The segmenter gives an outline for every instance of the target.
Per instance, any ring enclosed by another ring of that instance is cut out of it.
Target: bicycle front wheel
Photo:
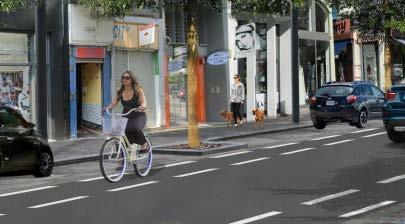
[[[152,149],[152,144],[149,137],[146,137],[147,143],[149,144],[149,148],[148,152],[144,153],[139,153],[138,151],[136,160],[132,161],[134,162],[134,170],[136,175],[140,177],[144,177],[148,175],[151,169],[152,165],[152,156],[153,158]],[[140,148],[142,147],[137,147]]]
[[[126,169],[127,163],[127,154],[124,146],[121,141],[117,138],[112,138],[105,141],[101,149],[100,154],[100,159],[99,163],[102,174],[105,179],[109,182],[114,183],[120,181],[124,175]]]

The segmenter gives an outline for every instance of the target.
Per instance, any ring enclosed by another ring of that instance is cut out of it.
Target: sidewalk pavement
[[[301,114],[300,123],[293,123],[291,116],[265,120],[263,127],[254,127],[254,123],[249,122],[239,127],[235,127],[233,126],[227,127],[225,121],[221,123],[206,123],[199,125],[200,137],[202,141],[221,141],[245,137],[297,129],[311,127],[312,125],[309,114],[305,113],[306,114]],[[57,141],[49,142],[54,155],[55,164],[57,166],[97,160],[104,140],[105,139],[101,136],[96,137],[73,140]],[[154,147],[173,145],[187,142],[187,127],[186,127],[163,130],[146,130],[147,135],[151,137]]]

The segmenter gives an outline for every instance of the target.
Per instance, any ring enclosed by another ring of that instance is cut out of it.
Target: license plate
[[[400,132],[404,132],[405,130],[405,126],[398,126],[393,128],[395,129],[393,130]]]
[[[326,101],[326,106],[334,106],[335,105],[335,101]]]

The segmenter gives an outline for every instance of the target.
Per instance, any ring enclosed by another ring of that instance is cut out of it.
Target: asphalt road
[[[151,223],[155,224],[212,223],[236,224],[251,223],[278,223],[282,224],[301,223],[316,224],[343,223],[397,206],[405,202],[403,191],[405,187],[405,145],[390,143],[380,122],[372,122],[368,128],[360,130],[344,124],[329,125],[325,130],[306,129],[242,139],[250,143],[248,149],[200,158],[194,157],[179,157],[173,164],[183,161],[193,161],[181,165],[162,167],[153,170],[152,174],[145,178],[138,178],[133,175],[127,175],[121,183],[111,184],[100,178],[100,173],[97,163],[88,163],[69,166],[57,167],[52,178],[35,179],[27,175],[16,177],[0,177],[0,223]],[[23,190],[33,190],[28,192],[20,192]]]

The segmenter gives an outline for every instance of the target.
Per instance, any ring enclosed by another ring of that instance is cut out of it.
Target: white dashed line
[[[323,145],[326,146],[330,146],[339,144],[348,142],[353,141],[355,140],[353,139],[347,139],[349,140],[344,140],[336,142],[325,144]]]
[[[384,184],[385,184],[397,181],[404,179],[405,179],[405,175],[399,175],[401,176],[396,176],[388,179],[377,182],[377,183]]]
[[[7,214],[0,214],[0,216],[5,216]]]
[[[279,154],[281,155],[288,155],[297,153],[311,150],[316,149],[314,148],[306,148],[304,149],[293,151],[288,152],[284,153]]]
[[[338,193],[330,195],[306,202],[300,204],[307,205],[312,205],[329,200],[333,199],[347,195],[358,192],[361,190],[353,189],[352,189]]]
[[[166,168],[171,167],[182,165],[188,164],[196,162],[197,161],[184,161],[186,162],[182,162],[171,164],[169,164],[165,165]]]
[[[78,182],[89,182],[98,180],[103,179],[105,178],[103,177],[97,177],[93,178],[85,179],[77,181]],[[115,177],[119,175],[117,174],[115,175],[110,175],[110,177]],[[126,172],[126,173],[123,174],[125,175],[131,174],[130,172]]]
[[[159,182],[157,181],[152,181],[143,183],[140,184],[132,185],[124,187],[113,189],[107,190],[107,192],[115,192],[124,190],[131,189],[139,187],[148,185],[153,184]]]
[[[386,201],[373,205],[357,210],[349,213],[344,214],[338,217],[346,218],[350,217],[367,212],[371,210],[379,208],[396,202],[397,201]]]
[[[195,172],[184,174],[176,176],[173,177],[180,177],[178,178],[182,177],[185,177],[198,174],[204,173],[212,171],[218,170],[218,168],[214,168],[212,169],[208,169]]]
[[[219,155],[211,157],[209,158],[216,158],[214,159],[227,157],[231,156],[243,154],[251,152],[252,151],[243,151],[234,153]]]
[[[327,136],[313,139],[309,139],[309,141],[315,141],[322,140],[326,139],[333,138],[341,136],[342,135],[330,135],[332,136]]]
[[[272,211],[272,212],[267,213],[260,215],[256,216],[246,219],[230,223],[231,224],[244,224],[252,222],[263,219],[280,214],[283,212]]]
[[[3,194],[0,195],[0,197],[4,197],[14,195],[26,193],[31,192],[43,190],[54,188],[58,187],[56,186],[44,186],[46,187],[42,187],[33,189],[26,190],[15,192]]]
[[[266,147],[266,149],[270,149],[282,147],[286,146],[295,145],[299,143],[286,143],[288,144],[284,144],[272,146]]]
[[[54,205],[68,202],[82,199],[90,197],[88,196],[78,196],[80,197],[76,197],[62,200],[48,203],[34,206],[28,207],[29,208],[40,208]]]
[[[238,163],[230,164],[233,166],[242,165],[255,162],[260,161],[267,159],[269,159],[269,157],[264,157],[256,159],[240,162]]]
[[[379,133],[372,134],[370,135],[362,136],[363,138],[367,138],[376,136],[386,134],[386,132],[381,132]]]
[[[373,129],[358,130],[360,131],[349,132],[352,134],[360,133],[372,131],[377,130],[377,128],[372,128]]]

